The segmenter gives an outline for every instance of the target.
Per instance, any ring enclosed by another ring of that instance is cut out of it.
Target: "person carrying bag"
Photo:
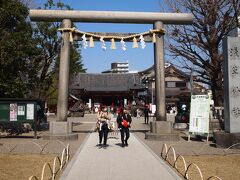
[[[107,109],[106,108],[102,108],[104,109],[98,113],[97,121],[96,126],[96,128],[99,134],[99,146],[102,146],[102,138],[103,140],[103,146],[106,147],[107,143],[108,133],[111,128],[110,119],[111,119],[107,112]]]
[[[117,119],[118,127],[120,129],[121,137],[122,147],[127,146],[128,146],[128,140],[130,136],[129,130],[131,122],[132,122],[132,119],[129,113],[126,109],[122,110],[118,113]]]

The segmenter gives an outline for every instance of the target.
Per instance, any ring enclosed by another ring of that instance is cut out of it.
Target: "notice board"
[[[210,99],[209,95],[192,95],[191,98],[190,116],[189,127],[189,132],[192,133],[201,133],[206,134],[204,133],[209,133],[209,121],[210,103],[211,99]]]

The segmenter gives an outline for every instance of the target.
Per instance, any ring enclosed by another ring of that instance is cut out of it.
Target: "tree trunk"
[[[223,89],[222,79],[216,78],[212,78],[212,87],[211,85],[213,99],[214,101],[214,105],[217,106],[223,106],[223,102],[224,98]]]

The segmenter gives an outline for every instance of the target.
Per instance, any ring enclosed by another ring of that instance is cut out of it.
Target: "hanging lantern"
[[[115,49],[116,49],[115,41],[113,37],[111,40],[111,47],[110,48],[114,50]]]
[[[153,33],[152,40],[153,43],[156,43],[156,35],[157,34]]]
[[[138,48],[138,45],[136,37],[134,37],[133,40],[133,44],[132,48]]]
[[[126,45],[122,37],[121,42],[120,40],[122,50],[124,51],[128,50],[126,48]]]
[[[93,38],[91,35],[89,42],[89,47],[92,48],[94,47],[94,43]]]

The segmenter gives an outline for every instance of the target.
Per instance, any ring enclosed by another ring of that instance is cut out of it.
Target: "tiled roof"
[[[70,90],[73,89],[78,90],[76,89],[81,89],[87,91],[128,91],[132,89],[140,90],[145,88],[145,87],[141,82],[141,78],[139,74],[135,73],[118,74],[116,73],[96,74],[82,73],[80,73],[74,77],[70,80]]]

